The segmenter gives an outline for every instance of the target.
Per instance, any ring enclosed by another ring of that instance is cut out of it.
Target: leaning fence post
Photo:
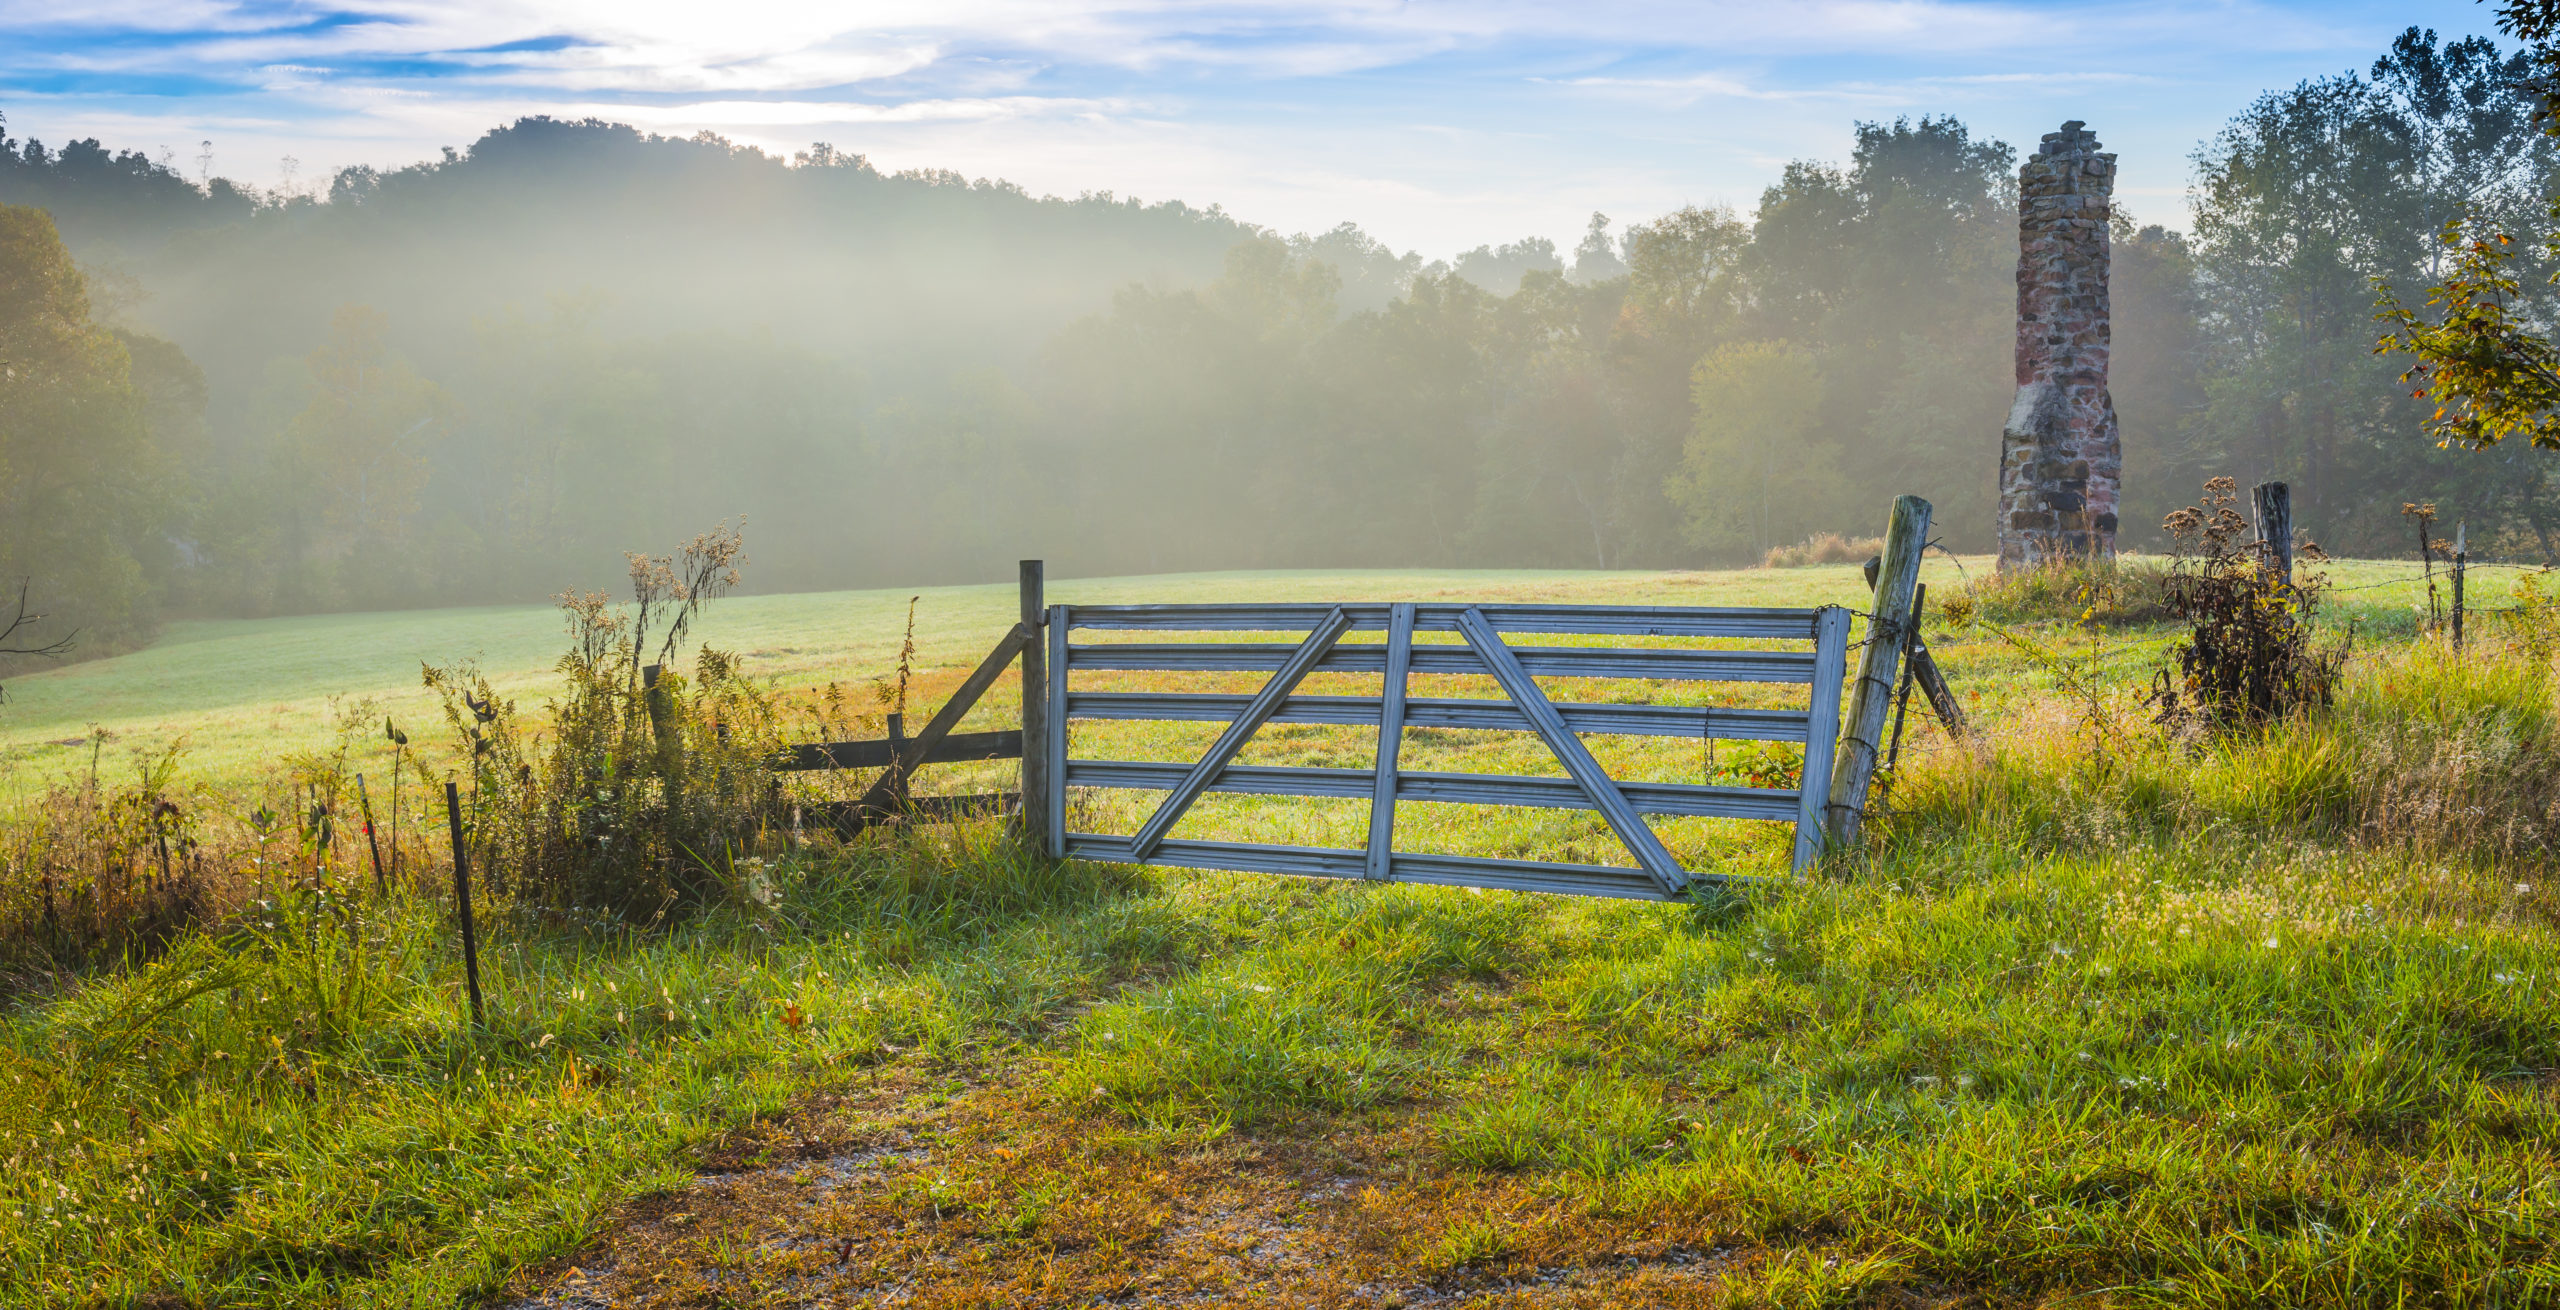
[[[1045,634],[1044,561],[1034,559],[1019,561],[1020,623],[1032,635],[1020,652],[1023,741],[1020,774],[1020,822],[1025,841],[1033,850],[1048,851],[1052,845],[1048,825],[1050,810],[1046,798],[1049,784],[1046,743],[1048,698]]]
[[[2290,516],[2289,485],[2283,482],[2260,483],[2251,490],[2259,540],[2284,588],[2290,590],[2293,578],[2293,534]]]
[[[484,1026],[485,1019],[477,954],[476,931],[472,912],[466,850],[457,785],[449,780],[445,785],[453,858],[456,900],[461,934],[469,999],[474,1026]]]
[[[1895,499],[1884,541],[1879,573],[1861,646],[1859,669],[1851,687],[1846,733],[1834,762],[1826,824],[1830,845],[1835,849],[1854,848],[1860,840],[1868,792],[1878,762],[1883,726],[1892,701],[1900,658],[1932,512],[1929,501],[1906,494]]]
[[[1885,764],[1886,784],[1889,788],[1898,766],[1899,749],[1903,739],[1909,697],[1916,677],[1920,651],[1919,630],[1925,610],[1925,583],[1915,586],[1910,612],[1911,620],[1904,626],[1902,645],[1905,664],[1901,672],[1892,718],[1892,731]]]

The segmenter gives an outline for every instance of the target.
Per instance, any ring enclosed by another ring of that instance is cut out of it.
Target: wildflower
[[[2280,942],[2278,938],[2270,936],[2263,944],[2266,949],[2274,950],[2280,948]]]

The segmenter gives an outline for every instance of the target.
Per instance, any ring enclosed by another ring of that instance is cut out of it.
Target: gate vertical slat
[[[1067,705],[1070,676],[1069,630],[1072,622],[1071,606],[1052,606],[1048,614],[1050,657],[1047,669],[1049,708],[1046,725],[1046,741],[1035,746],[1026,742],[1026,749],[1042,749],[1049,759],[1047,790],[1049,854],[1058,859],[1066,856],[1066,766],[1069,731]]]
[[[1391,876],[1395,806],[1398,779],[1397,766],[1404,726],[1407,684],[1416,607],[1410,603],[1396,603],[1390,611],[1387,665],[1382,686],[1380,724],[1376,757],[1376,777],[1367,850],[1366,877],[1383,882]]]
[[[1821,855],[1826,841],[1828,786],[1840,725],[1842,687],[1838,671],[1844,670],[1851,615],[1845,608],[1825,607],[1817,613],[1813,625],[1817,668],[1830,676],[1818,675],[1812,685],[1800,782],[1800,802],[1792,864],[1795,873],[1805,873]]]
[[[1226,730],[1131,840],[1131,850],[1138,859],[1147,858],[1207,786],[1353,624],[1342,607],[1335,607],[1322,619]]]
[[[1461,631],[1500,684],[1640,864],[1669,895],[1680,895],[1690,877],[1560,716],[1478,608],[1470,607],[1459,617]]]

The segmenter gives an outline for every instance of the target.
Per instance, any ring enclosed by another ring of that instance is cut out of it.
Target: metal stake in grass
[[[364,831],[367,838],[373,872],[376,878],[377,896],[386,894],[387,886],[383,862],[369,800],[364,774],[360,772],[354,775],[358,788]]]
[[[394,780],[391,811],[391,824],[393,839],[391,871],[395,878],[400,871],[401,791],[401,777],[405,761],[405,748],[409,740],[405,732],[396,728],[392,720],[386,716],[385,735],[394,745]]]
[[[465,841],[457,785],[448,779],[445,789],[452,846],[455,893],[462,940],[470,1006],[475,1027],[486,1026],[477,955],[476,932],[472,913]]]

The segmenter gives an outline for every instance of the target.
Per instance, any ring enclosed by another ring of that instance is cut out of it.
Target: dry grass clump
[[[373,729],[372,702],[342,707],[333,748],[287,758],[254,791],[234,795],[182,777],[184,745],[132,753],[127,772],[102,767],[103,740],[94,740],[90,767],[0,814],[0,991],[21,990],[49,976],[151,958],[192,931],[228,927],[244,909],[301,892],[404,889],[426,870],[446,868],[441,850],[432,855],[414,805],[402,825],[378,806],[383,794],[362,792],[350,763],[353,740]],[[412,796],[424,788],[425,771],[405,751],[394,758]],[[373,786],[399,785],[391,774],[375,774]]]
[[[93,768],[83,780],[59,784],[19,804],[0,826],[0,990],[15,990],[41,975],[96,960],[156,952],[175,936],[244,898],[229,849],[207,850],[207,838],[226,846],[209,828],[196,796],[176,794],[171,784],[175,756],[145,761],[135,782],[123,786],[104,782]]]
[[[2054,623],[2117,627],[2157,623],[2174,617],[2170,566],[2164,561],[2130,557],[2094,561],[2072,560],[1994,571],[1970,578],[1959,592],[1935,600],[1947,621],[1960,624],[1980,619],[1999,624]]]
[[[1771,548],[1762,558],[1761,567],[1771,569],[1845,563],[1860,563],[1882,553],[1882,537],[1847,538],[1833,531],[1814,535],[1799,543]]]

